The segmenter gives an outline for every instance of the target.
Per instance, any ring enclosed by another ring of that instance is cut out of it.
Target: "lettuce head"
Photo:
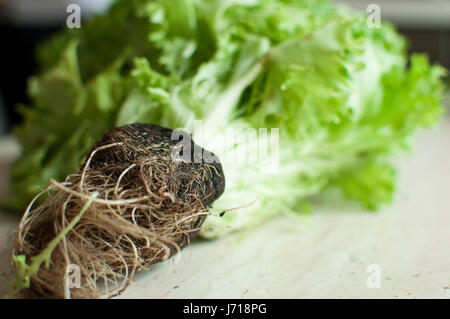
[[[15,132],[24,150],[12,169],[11,206],[22,209],[35,194],[47,186],[49,177],[61,180],[78,168],[95,141],[110,129],[127,123],[142,122],[189,130],[196,142],[215,153],[222,160],[237,150],[247,158],[253,158],[262,142],[270,145],[277,169],[264,169],[263,161],[223,161],[226,184],[225,194],[210,208],[216,212],[233,209],[222,216],[208,216],[202,235],[206,237],[220,236],[230,231],[247,228],[279,213],[297,214],[305,210],[308,198],[330,188],[338,188],[344,197],[358,202],[372,211],[391,200],[395,187],[395,170],[392,164],[393,158],[410,147],[412,138],[418,129],[437,125],[442,114],[443,80],[446,72],[442,67],[430,64],[426,56],[419,54],[407,55],[407,42],[389,23],[374,28],[368,24],[366,15],[319,0],[116,0],[107,13],[95,17],[79,29],[68,30],[55,36],[39,49],[40,70],[29,82],[30,105],[19,108],[25,119]],[[244,132],[257,132],[257,145],[238,139],[222,138],[230,128]],[[204,130],[214,133],[201,134],[195,129],[200,120]],[[264,135],[260,128],[267,128],[271,135]]]

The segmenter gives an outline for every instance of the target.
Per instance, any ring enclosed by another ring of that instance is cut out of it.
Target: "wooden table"
[[[399,175],[399,190],[394,204],[377,213],[368,213],[350,204],[328,203],[314,203],[314,214],[294,221],[290,217],[280,216],[249,233],[242,239],[231,236],[217,240],[195,242],[176,257],[153,267],[151,272],[137,274],[133,283],[120,298],[450,298],[450,119],[448,115],[439,129],[420,133],[413,153],[398,159]],[[0,213],[0,295],[6,291],[11,277],[9,252],[7,248],[7,235],[17,227],[19,217]],[[0,191],[4,192],[7,179],[9,162],[18,154],[17,144],[11,139],[1,139],[0,144]]]

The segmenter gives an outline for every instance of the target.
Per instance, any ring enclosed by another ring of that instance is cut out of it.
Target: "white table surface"
[[[138,274],[133,283],[120,298],[450,298],[450,117],[448,114],[438,130],[421,132],[418,136],[413,153],[397,160],[399,169],[398,190],[395,203],[376,213],[365,212],[349,204],[315,203],[313,215],[297,220],[283,216],[276,217],[239,240],[234,236],[208,241],[196,241],[177,256],[163,263],[153,266],[151,271]],[[8,234],[17,226],[20,217],[0,213],[0,295],[6,292],[11,278],[10,255],[7,245]],[[12,139],[0,139],[0,193],[4,194],[9,164],[19,150]],[[368,277],[377,275],[367,272],[367,267],[374,264],[379,267],[380,288],[369,288],[367,284]]]

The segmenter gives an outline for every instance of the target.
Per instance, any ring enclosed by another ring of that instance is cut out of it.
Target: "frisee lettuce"
[[[374,210],[391,199],[395,188],[395,170],[391,163],[393,157],[410,147],[412,137],[418,129],[438,124],[442,112],[443,80],[446,72],[441,66],[431,66],[426,56],[415,54],[408,60],[405,39],[389,24],[385,23],[379,28],[369,28],[364,15],[322,0],[118,0],[105,15],[97,16],[79,30],[69,30],[56,36],[38,51],[42,71],[30,80],[29,89],[32,105],[20,107],[25,122],[15,130],[24,151],[12,168],[11,205],[22,209],[36,193],[47,185],[50,177],[61,180],[76,170],[95,141],[109,129],[132,122],[143,122],[190,130],[196,142],[223,158],[240,145],[230,144],[220,148],[214,135],[203,138],[194,134],[196,120],[223,133],[226,128],[279,128],[279,170],[275,173],[263,173],[256,164],[223,164],[226,178],[226,191],[212,208],[216,211],[239,207],[221,217],[209,215],[202,236],[212,237],[254,225],[277,213],[299,213],[308,197],[331,187],[340,189],[344,197],[360,202],[365,208]]]

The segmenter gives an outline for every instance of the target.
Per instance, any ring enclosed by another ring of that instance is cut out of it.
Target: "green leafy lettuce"
[[[417,54],[407,57],[405,39],[390,25],[385,23],[379,28],[368,28],[365,15],[319,0],[122,0],[114,3],[108,12],[93,19],[78,30],[69,30],[54,37],[39,50],[40,72],[29,81],[29,91],[33,105],[20,107],[25,122],[15,130],[24,151],[12,170],[11,205],[22,209],[38,191],[47,186],[49,177],[61,180],[76,170],[95,141],[111,128],[133,122],[151,123],[189,130],[198,143],[223,158],[237,149],[250,156],[256,151],[243,142],[220,143],[214,134],[198,137],[195,132],[196,119],[206,128],[214,128],[219,135],[229,128],[279,128],[278,171],[263,171],[258,163],[223,163],[227,190],[213,206],[214,211],[239,208],[224,215],[208,217],[203,236],[210,237],[251,226],[277,213],[298,213],[309,196],[317,194],[330,187],[339,188],[344,197],[360,202],[364,207],[373,210],[391,200],[395,184],[395,171],[391,163],[392,158],[409,147],[416,129],[436,125],[442,113],[443,80],[446,71],[440,66],[431,66],[426,56]]]

